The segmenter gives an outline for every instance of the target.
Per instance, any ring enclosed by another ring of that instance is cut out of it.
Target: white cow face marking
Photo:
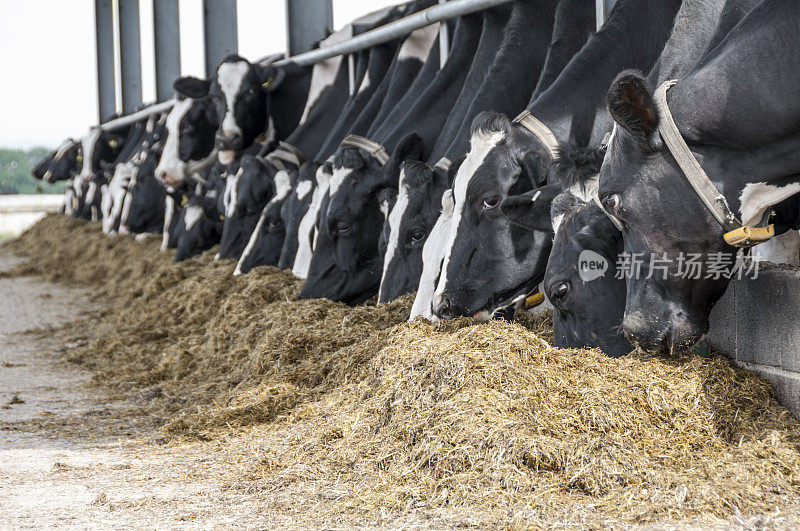
[[[236,121],[235,114],[235,105],[236,97],[239,93],[245,78],[251,66],[245,61],[240,61],[235,63],[227,62],[221,64],[217,71],[217,80],[224,96],[226,104],[225,114],[221,124],[221,128],[224,133],[229,135],[236,133],[241,135],[242,131]]]
[[[450,256],[455,243],[459,227],[466,205],[467,188],[472,178],[487,156],[506,136],[504,132],[493,132],[486,134],[478,132],[471,138],[470,150],[461,166],[459,167],[453,188],[454,212],[448,235],[444,245],[445,251],[439,283],[437,287],[435,297],[441,296],[447,286],[447,268],[450,260]]]
[[[297,186],[295,191],[296,195],[299,200],[303,200],[308,194],[312,190],[312,185],[311,181],[305,180],[299,182]]]
[[[184,216],[185,226],[187,231],[192,230],[195,225],[200,221],[203,215],[203,210],[201,206],[195,205],[191,205],[186,207]]]
[[[440,320],[432,313],[431,308],[436,288],[436,278],[439,276],[444,255],[444,246],[451,229],[452,218],[455,204],[452,189],[447,189],[442,197],[442,211],[424,245],[422,254],[423,268],[416,297],[412,307],[410,319],[421,316],[434,322]]]
[[[400,226],[407,207],[409,203],[408,189],[405,183],[405,168],[401,168],[399,179],[398,195],[394,206],[388,215],[389,233],[389,238],[383,264],[383,273],[380,287],[378,301],[382,300],[382,293],[384,290],[384,283],[390,281],[385,277],[399,245]],[[389,205],[385,202],[384,205],[388,212]],[[387,217],[387,212],[384,212],[384,216]],[[382,204],[382,211],[384,207]]]
[[[170,111],[167,117],[166,124],[167,134],[162,155],[155,171],[156,176],[171,185],[177,185],[181,183],[185,177],[186,171],[186,163],[181,160],[179,151],[180,145],[180,127],[182,121],[192,107],[193,100],[189,99],[185,99],[177,102]]]
[[[320,166],[317,171],[316,176],[317,184],[313,192],[312,199],[307,211],[300,222],[298,232],[298,249],[295,258],[293,270],[293,274],[299,278],[303,279],[307,278],[313,254],[313,247],[312,234],[316,227],[317,221],[324,197],[328,193],[330,183],[332,179],[331,175],[325,170],[325,166]]]

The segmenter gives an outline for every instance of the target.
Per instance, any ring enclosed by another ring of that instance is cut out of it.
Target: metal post
[[[449,35],[449,27],[446,21],[440,24],[439,37],[440,63],[440,67],[444,66],[449,55],[449,48],[450,44]],[[439,0],[439,4],[445,4],[448,0]]]
[[[207,77],[213,76],[219,63],[228,55],[238,53],[237,15],[236,2],[232,0],[203,0],[205,51],[205,72]]]
[[[155,55],[156,94],[159,101],[164,101],[170,98],[174,92],[172,84],[180,75],[180,45],[178,0],[155,0],[153,4]]]
[[[601,28],[607,19],[610,12],[614,5],[616,0],[596,0],[596,27],[598,31]]]
[[[114,47],[113,16],[112,0],[95,0],[96,59],[97,63],[98,111],[98,123],[107,119],[116,112],[115,93],[115,82]]]
[[[290,56],[311,50],[314,43],[326,37],[332,32],[333,24],[333,17],[332,0],[286,0],[286,11],[288,44],[288,52]]]
[[[137,107],[141,105],[142,97],[140,38],[139,11],[139,0],[118,0],[118,8],[120,43],[120,54],[122,101],[123,113],[129,113],[135,111]]]

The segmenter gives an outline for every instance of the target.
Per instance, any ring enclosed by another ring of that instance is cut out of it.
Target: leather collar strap
[[[452,161],[446,157],[442,157],[435,165],[434,168],[436,169],[440,169],[447,173],[452,165]]]
[[[552,159],[558,158],[559,144],[555,136],[549,128],[542,122],[536,118],[526,109],[512,121],[522,126],[539,139],[546,147]]]
[[[278,143],[278,147],[267,156],[267,159],[273,162],[276,160],[295,165],[299,169],[305,161],[305,159],[301,151],[297,148],[285,142],[282,141]]]
[[[359,148],[366,151],[382,165],[384,165],[389,159],[388,153],[382,145],[367,138],[358,135],[350,134],[341,143],[342,146]]]
[[[654,95],[655,103],[660,117],[658,130],[668,149],[675,159],[689,183],[725,232],[724,239],[731,245],[742,247],[749,247],[770,239],[774,234],[774,225],[757,228],[744,226],[729,206],[725,198],[715,186],[692,153],[679,131],[670,112],[666,97],[668,91],[676,84],[678,80],[667,80],[659,86]]]

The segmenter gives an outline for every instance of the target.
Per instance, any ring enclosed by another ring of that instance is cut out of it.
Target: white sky
[[[97,101],[94,14],[94,0],[0,0],[0,115],[0,147],[25,148],[36,146],[56,147],[65,137],[81,137],[91,125],[97,123]],[[286,50],[285,0],[237,0],[239,54],[250,59]],[[202,0],[179,0],[182,74],[203,75]],[[155,100],[154,54],[152,18],[152,0],[139,0],[140,8],[143,102]],[[361,15],[401,1],[397,0],[334,0],[334,26],[338,28]]]

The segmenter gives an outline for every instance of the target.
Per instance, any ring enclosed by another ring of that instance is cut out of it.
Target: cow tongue
[[[225,165],[229,165],[234,161],[235,157],[235,151],[231,150],[222,150],[224,151],[219,151],[218,155],[218,159],[221,164]]]

